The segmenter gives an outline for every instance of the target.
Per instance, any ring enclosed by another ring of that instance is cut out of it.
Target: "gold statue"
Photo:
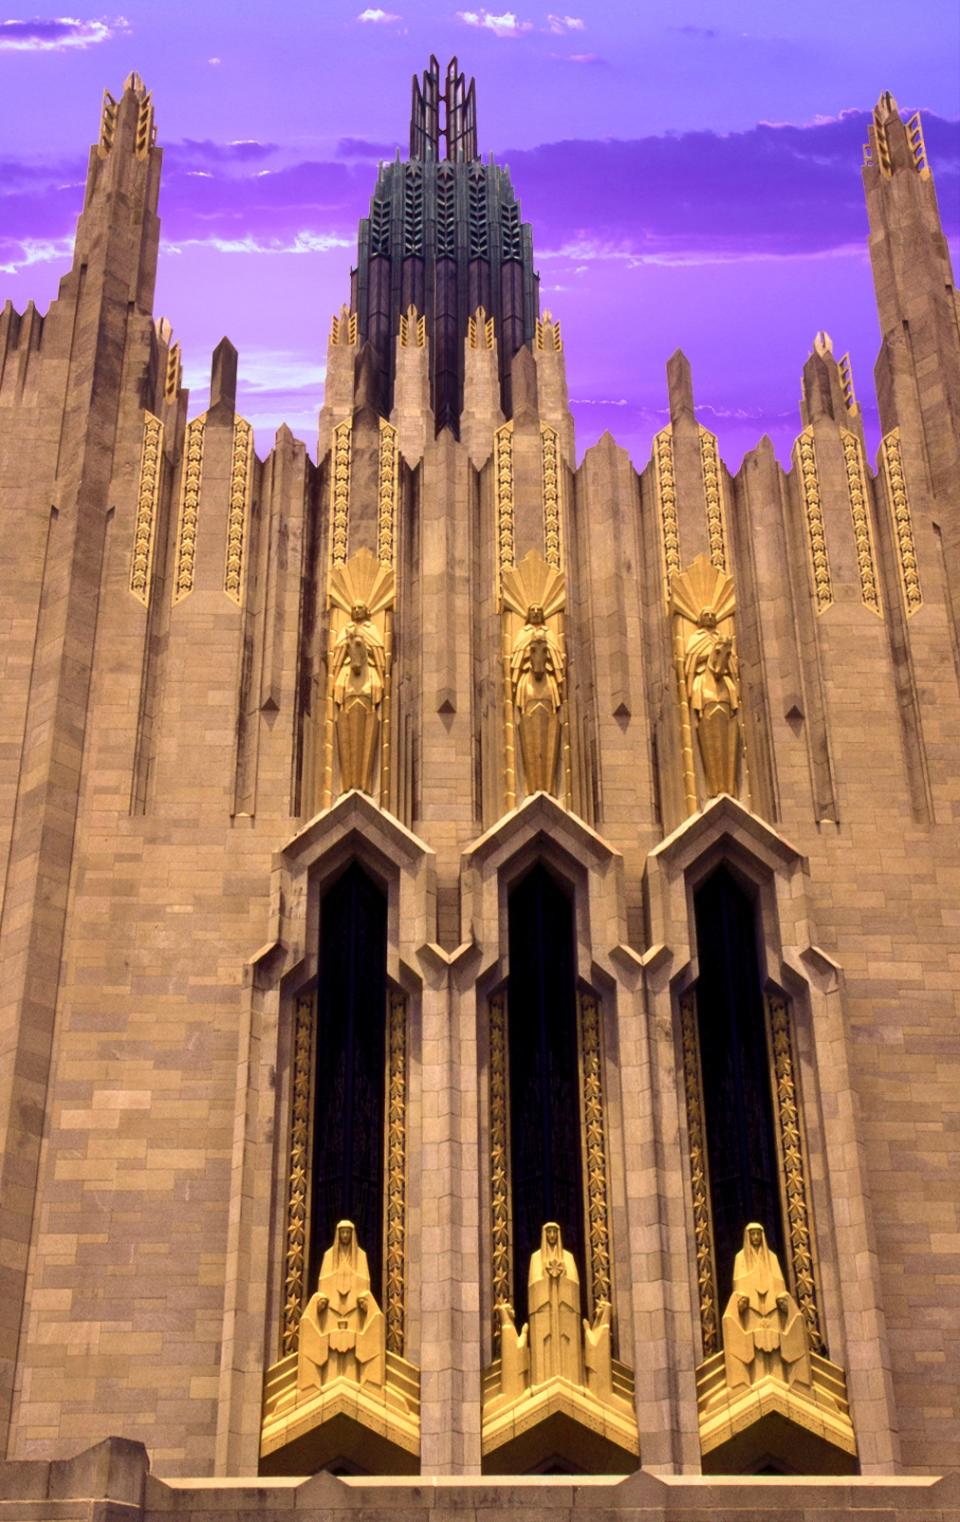
[[[509,685],[527,792],[555,792],[561,744],[561,711],[564,693],[565,660],[557,627],[565,596],[563,575],[531,550],[519,564],[503,571],[502,592],[505,607],[525,620],[511,641],[509,659]]]
[[[577,1269],[572,1254],[564,1249],[559,1224],[549,1221],[542,1229],[540,1250],[532,1255],[528,1279],[528,1295],[530,1379],[534,1387],[558,1376],[580,1385],[585,1384],[580,1305],[580,1287]]]
[[[736,797],[740,740],[740,690],[737,658],[734,649],[732,620],[736,605],[732,577],[714,567],[704,554],[685,570],[671,577],[672,607],[674,614],[694,627],[683,635],[681,676],[684,697],[695,723],[707,798],[724,792]]]
[[[742,1250],[737,1253],[734,1266],[733,1289],[723,1317],[723,1349],[727,1388],[750,1385],[771,1374],[789,1385],[812,1386],[809,1344],[803,1315],[787,1290],[777,1256],[767,1245],[763,1226],[753,1221],[745,1227]]]
[[[297,1379],[298,1398],[313,1388],[322,1389],[339,1378],[364,1387],[373,1395],[384,1391],[386,1372],[385,1319],[371,1291],[366,1253],[358,1245],[354,1223],[343,1219],[337,1224],[334,1242],[323,1256],[317,1290],[306,1305],[300,1325]]]
[[[374,764],[381,725],[381,713],[388,676],[388,659],[382,619],[376,620],[393,603],[395,574],[365,549],[357,552],[344,566],[335,569],[331,577],[330,602],[342,616],[333,644],[330,675],[340,771],[340,792],[356,788],[369,793],[374,791]]]

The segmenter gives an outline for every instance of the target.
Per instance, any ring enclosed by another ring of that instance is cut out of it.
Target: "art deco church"
[[[667,364],[670,417],[640,473],[608,434],[576,465],[560,323],[540,307],[532,239],[506,169],[479,157],[473,82],[433,61],[414,87],[409,158],[380,166],[347,302],[332,322],[316,462],[284,425],[263,462],[236,404],[237,354],[225,338],[213,356],[209,409],[192,416],[170,324],[153,313],[161,166],[152,99],[137,75],[104,104],[70,271],[47,315],[5,307],[0,322],[0,520],[2,531],[0,1242],[0,1513],[21,1518],[462,1518],[719,1518],[960,1517],[960,1242],[957,1133],[960,1086],[960,325],[920,124],[880,97],[863,164],[881,338],[876,375],[883,439],[873,470],[848,363],[819,332],[803,368],[800,428],[788,473],[764,438],[733,477],[695,413],[690,367],[679,351]]]

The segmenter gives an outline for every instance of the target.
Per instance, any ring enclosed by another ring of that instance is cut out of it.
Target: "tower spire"
[[[429,66],[423,73],[422,82],[414,75],[412,83],[412,105],[410,135],[410,159],[435,161],[441,158],[440,143],[442,138],[445,144],[444,159],[454,162],[467,162],[478,158],[477,139],[475,81],[471,78],[468,84],[455,56],[448,64],[443,87],[441,91],[440,66],[436,57],[431,55]]]

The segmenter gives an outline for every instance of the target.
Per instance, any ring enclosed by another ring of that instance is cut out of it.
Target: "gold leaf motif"
[[[494,438],[494,470],[497,532],[497,578],[498,594],[501,588],[503,572],[514,564],[515,550],[514,470],[513,463],[513,425],[512,420],[495,431]]]
[[[699,1303],[704,1356],[709,1357],[718,1350],[718,1319],[711,1215],[697,1025],[695,992],[691,990],[682,997],[680,1004],[681,1039],[694,1221]]]
[[[805,1164],[795,1079],[795,1066],[789,1013],[786,1001],[782,996],[770,994],[766,1001],[774,1066],[775,1099],[787,1210],[787,1231],[797,1302],[805,1321],[811,1348],[818,1353],[824,1352],[812,1265],[812,1247]]]
[[[807,428],[796,441],[796,454],[806,523],[808,544],[814,584],[814,595],[818,614],[823,613],[833,602],[832,582],[827,551],[821,497],[812,428]]]
[[[582,1109],[587,1179],[586,1184],[592,1308],[602,1300],[611,1301],[611,1251],[609,1227],[606,1148],[602,1069],[602,1042],[598,1000],[594,994],[583,992],[579,995],[580,1034],[582,1075]]]
[[[478,306],[474,314],[468,318],[468,332],[467,339],[468,347],[473,350],[478,350],[482,349],[491,350],[495,347],[495,323],[492,317],[488,318],[485,310],[482,306]]]
[[[912,521],[903,466],[899,427],[884,437],[882,444],[882,453],[888,498],[891,508],[901,584],[908,617],[922,606],[923,601]]]
[[[234,424],[224,585],[225,592],[237,605],[241,602],[245,560],[246,538],[253,481],[253,429],[249,423],[238,417]]]
[[[387,1350],[402,1355],[404,1350],[405,1313],[406,1159],[407,1025],[405,1000],[402,994],[390,991],[388,1008],[387,1164],[387,1189],[385,1235],[386,1323]]]
[[[551,350],[555,352],[562,352],[563,346],[560,321],[553,319],[551,310],[545,310],[542,319],[538,318],[536,322],[536,346],[539,351]]]
[[[396,559],[396,531],[399,467],[398,431],[381,417],[378,468],[378,559],[383,564],[394,568]]]
[[[859,441],[855,435],[847,431],[840,431],[856,547],[862,602],[882,617],[875,552],[869,514],[866,483]]]
[[[426,348],[426,316],[418,314],[416,307],[412,303],[405,313],[401,313],[399,328],[399,341],[401,347],[407,347]]]
[[[654,437],[654,451],[656,488],[664,568],[664,581],[665,599],[669,602],[671,577],[681,570],[678,515],[672,443],[672,428],[668,426]]]
[[[506,995],[500,992],[489,1000],[490,1048],[489,1084],[490,1089],[491,1204],[493,1305],[511,1301],[509,1158],[508,1153],[506,1017]],[[499,1318],[494,1311],[494,1343],[499,1344]]]
[[[722,482],[722,470],[716,437],[701,425],[699,432],[701,470],[706,506],[710,562],[719,570],[727,571],[727,537]]]
[[[557,430],[544,425],[541,429],[541,470],[545,544],[545,559],[548,565],[559,571],[562,567],[562,520],[560,490],[560,467]]]
[[[148,605],[159,502],[164,430],[162,422],[151,413],[145,411],[143,428],[133,554],[130,579],[130,590],[144,606]]]
[[[331,343],[338,345],[355,345],[358,340],[358,318],[356,313],[351,312],[347,306],[343,304],[339,314],[333,314],[331,325]]]
[[[333,455],[331,464],[330,547],[331,567],[344,566],[347,558],[348,524],[352,460],[352,420],[348,419],[336,426],[333,433]]]
[[[312,1085],[312,1059],[314,1012],[313,994],[298,998],[295,1015],[291,1134],[287,1212],[285,1281],[282,1335],[282,1350],[285,1356],[297,1350],[305,1287],[304,1274],[305,1230],[307,1195],[307,1137]]]
[[[175,605],[193,591],[196,557],[196,548],[203,455],[205,414],[187,425],[185,440],[179,516],[176,543],[175,572],[172,600]]]

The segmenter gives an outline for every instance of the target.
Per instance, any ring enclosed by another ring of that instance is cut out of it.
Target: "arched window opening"
[[[532,1255],[539,1248],[542,1228],[549,1220],[559,1223],[564,1247],[574,1255],[582,1281],[586,1283],[583,1216],[583,1177],[578,1070],[577,1007],[574,919],[571,900],[542,864],[536,865],[508,895],[509,938],[508,1035],[510,1087],[510,1141],[513,1206],[513,1281],[517,1325],[526,1318],[527,1278]]]
[[[784,1263],[784,1242],[763,987],[758,948],[755,906],[727,867],[720,867],[697,890],[694,901],[699,970],[696,996],[714,1244],[721,1306],[732,1289],[732,1269],[748,1221],[764,1225],[769,1245]]]
[[[351,1220],[368,1260],[372,1290],[381,1305],[384,1299],[382,1248],[387,991],[386,974],[387,898],[359,865],[353,862],[326,892],[320,907],[320,944],[315,1052],[313,1145],[308,1268],[311,1286],[340,1219]]]

